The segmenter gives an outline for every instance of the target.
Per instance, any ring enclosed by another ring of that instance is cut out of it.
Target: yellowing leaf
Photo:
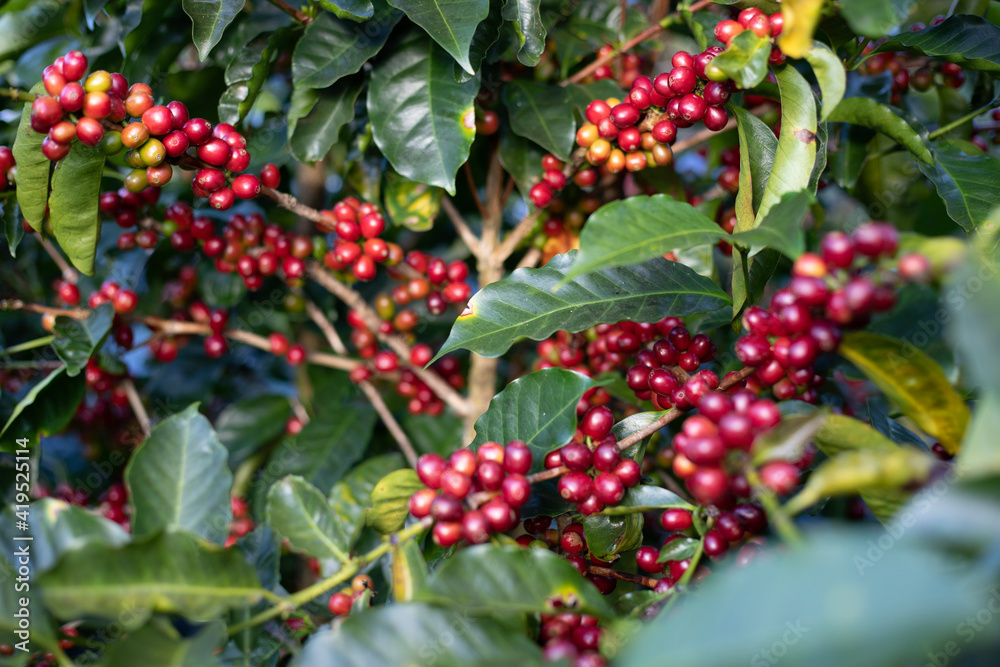
[[[823,0],[786,0],[781,4],[784,23],[783,31],[778,38],[778,45],[786,56],[793,58],[803,58],[813,45],[813,35],[817,26],[823,4]]]

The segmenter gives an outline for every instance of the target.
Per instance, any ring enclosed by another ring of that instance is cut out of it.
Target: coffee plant
[[[462,0],[41,0],[9,0],[0,7],[0,213],[6,245],[0,277],[0,585],[0,664],[37,667],[380,666],[908,665],[994,664],[1000,637],[1000,161],[1000,3],[987,0]]]

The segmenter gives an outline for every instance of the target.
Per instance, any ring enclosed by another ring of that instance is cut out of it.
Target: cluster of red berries
[[[716,348],[710,337],[704,334],[692,335],[679,318],[668,317],[656,324],[656,332],[663,337],[656,341],[651,348],[639,349],[638,341],[629,346],[632,353],[637,350],[636,363],[626,372],[626,382],[640,400],[651,400],[658,409],[669,409],[673,407],[688,409],[694,405],[700,396],[718,387],[719,381],[715,373],[707,370],[699,371],[701,364],[713,360],[716,354]]]
[[[605,667],[608,661],[598,651],[602,633],[598,619],[593,616],[563,612],[551,614],[540,614],[538,642],[543,648],[543,658],[549,662],[565,661],[573,667]]]
[[[231,506],[233,515],[233,519],[230,525],[230,531],[223,546],[228,548],[236,544],[237,540],[243,537],[253,530],[255,526],[255,522],[250,515],[248,504],[245,499],[238,496],[231,496]]]
[[[365,574],[360,574],[353,578],[350,586],[344,588],[340,591],[332,594],[328,601],[328,608],[331,614],[335,616],[345,616],[349,615],[354,604],[366,591],[374,591],[372,578]]]
[[[532,466],[533,458],[531,451],[522,441],[512,441],[505,446],[492,442],[483,443],[475,453],[467,449],[458,449],[446,460],[438,454],[424,454],[418,459],[416,470],[421,482],[428,488],[415,492],[409,502],[410,513],[417,518],[431,516],[434,520],[433,541],[444,548],[450,546],[464,538],[469,544],[478,544],[487,541],[491,533],[507,532],[519,523],[519,510],[530,498],[531,484],[526,477]],[[477,509],[466,506],[465,502],[473,492],[484,492],[492,497]]]
[[[584,515],[591,515],[601,511],[606,506],[619,504],[627,489],[639,484],[642,474],[639,464],[629,458],[623,458],[611,430],[614,423],[613,413],[606,406],[596,406],[589,409],[583,417],[579,430],[585,441],[573,441],[547,454],[544,463],[546,469],[564,467],[569,470],[559,477],[557,488],[559,495],[565,500],[576,504],[576,510]]]
[[[316,223],[323,232],[335,232],[338,238],[331,249],[325,254],[324,261],[327,267],[335,271],[350,271],[358,280],[369,281],[375,278],[377,263],[385,263],[390,266],[397,265],[403,258],[401,249],[393,244],[388,243],[379,237],[386,227],[384,217],[378,206],[371,203],[363,203],[355,197],[349,197],[336,203],[331,211],[324,211],[331,219],[330,224]]]
[[[55,162],[67,156],[74,138],[111,156],[126,149],[125,163],[134,169],[125,177],[125,189],[137,193],[150,186],[161,187],[171,180],[173,173],[169,158],[186,166],[201,165],[192,183],[192,192],[199,197],[207,197],[211,206],[219,210],[230,209],[236,198],[251,199],[261,194],[261,182],[274,188],[279,182],[278,169],[272,165],[266,166],[259,177],[244,173],[250,162],[245,138],[229,124],[213,125],[203,118],[191,118],[185,105],[177,100],[157,106],[150,86],[142,83],[129,84],[122,74],[98,70],[83,79],[88,67],[87,57],[81,51],[70,51],[43,71],[43,83],[48,94],[37,96],[32,106],[31,125],[36,132],[48,134],[40,147],[47,158]],[[120,127],[129,117],[134,120]]]
[[[633,53],[627,53],[620,59],[621,67],[617,77],[615,72],[619,59],[613,59],[608,63],[600,66],[592,73],[592,80],[616,79],[620,86],[624,88],[629,88],[637,77],[641,75],[644,64],[643,57]],[[598,49],[597,57],[605,57],[615,52],[613,46],[605,44]]]
[[[717,39],[728,47],[735,36],[747,30],[751,31],[759,38],[774,38],[780,35],[783,30],[784,19],[780,11],[768,16],[760,9],[753,7],[740,11],[736,20],[722,20],[714,27],[714,34]],[[772,44],[769,60],[770,65],[782,65],[786,58],[777,45]],[[708,79],[718,80],[727,78],[725,74],[720,71],[708,68]]]
[[[127,490],[124,484],[119,481],[110,485],[97,499],[96,512],[108,519],[116,523],[128,533],[130,524],[130,508],[128,502]],[[51,491],[44,486],[39,487],[38,495],[40,498],[51,497],[79,507],[87,507],[90,502],[90,496],[86,491],[73,487],[67,482],[61,482]]]
[[[987,125],[978,125],[973,128],[973,134],[969,140],[984,152],[988,152],[990,141],[995,145],[1000,144],[1000,125],[997,124],[1000,122],[1000,109],[994,109],[991,113],[990,117],[993,122]]]
[[[444,403],[424,381],[408,368],[402,368],[394,387],[397,394],[407,399],[407,411],[412,414],[428,414],[432,416],[440,415],[444,409]],[[351,370],[349,376],[352,382],[358,383],[370,380],[378,375],[387,376],[400,368],[397,355],[389,350],[375,351],[373,335],[370,347],[361,348],[361,357],[372,358],[372,366],[360,365]],[[452,357],[444,357],[432,365],[430,370],[438,375],[454,389],[459,390],[465,386],[465,379],[457,360]],[[420,343],[414,346],[410,352],[410,364],[417,368],[424,368],[433,357],[433,352],[429,345]],[[356,328],[352,332],[352,340],[355,344],[368,343],[367,336],[372,335],[368,329]],[[360,340],[361,336],[365,337],[364,341]]]
[[[16,162],[10,148],[6,146],[0,146],[0,192],[4,192],[14,187],[16,176]]]
[[[889,310],[895,303],[895,274],[887,271],[869,271],[880,258],[892,258],[898,249],[898,234],[893,226],[885,223],[867,223],[858,227],[851,235],[841,232],[831,232],[822,238],[819,254],[805,252],[793,264],[791,284],[773,294],[768,310],[757,305],[744,312],[743,325],[747,333],[736,342],[735,353],[743,365],[757,369],[746,385],[757,394],[769,387],[776,398],[786,400],[801,393],[800,399],[815,402],[814,386],[822,380],[813,372],[813,364],[819,355],[835,351],[842,338],[842,329],[863,327],[873,314]],[[923,280],[929,273],[929,262],[922,255],[912,254],[899,259],[898,275],[906,280]]]
[[[390,270],[390,276],[401,281],[406,281],[406,285],[399,285],[394,288],[390,295],[395,305],[406,306],[414,300],[423,298],[428,311],[433,315],[442,315],[450,305],[464,306],[471,295],[471,288],[466,281],[469,275],[468,265],[464,261],[456,260],[449,263],[442,259],[417,250],[406,253],[405,261],[409,274],[416,273],[415,277],[408,277],[407,273]]]

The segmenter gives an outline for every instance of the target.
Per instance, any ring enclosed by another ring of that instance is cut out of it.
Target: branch
[[[63,279],[68,282],[75,284],[78,280],[79,274],[66,260],[52,244],[52,243],[42,237],[40,233],[36,231],[32,233],[42,247],[57,265],[61,271]]]
[[[33,102],[37,97],[35,94],[15,88],[0,88],[0,97],[6,97],[16,102],[20,101],[26,103]]]
[[[381,319],[356,291],[339,281],[317,263],[311,261],[307,266],[307,274],[316,282],[357,312],[370,330],[374,332],[375,336],[397,354],[400,365],[411,370],[438,396],[460,416],[465,416],[469,410],[468,401],[459,394],[438,375],[432,371],[412,365],[410,361],[410,348],[400,336],[383,334],[380,330]]]
[[[312,22],[313,18],[293,7],[283,0],[269,0],[269,2],[289,15],[298,22],[305,26]]]
[[[127,378],[120,383],[126,394],[128,401],[143,432],[145,438],[149,438],[151,431],[151,422],[134,384],[131,378]]]
[[[637,584],[651,588],[655,588],[659,583],[659,579],[642,575],[628,573],[605,567],[590,565],[587,569],[589,574],[617,579]]]
[[[472,174],[471,168],[468,161],[463,164],[463,168],[468,185],[476,206],[479,212],[481,217],[485,218],[487,214],[486,210],[480,197]]]
[[[385,403],[382,397],[370,381],[366,380],[357,384],[371,403],[402,451],[411,467],[416,467],[417,455],[413,446]],[[347,354],[347,349],[342,340],[329,320],[312,301],[306,301],[306,313],[322,332],[333,349],[343,355]]]
[[[469,227],[460,213],[448,197],[443,197],[441,205],[457,231],[473,255],[479,258],[481,249],[479,240]]]

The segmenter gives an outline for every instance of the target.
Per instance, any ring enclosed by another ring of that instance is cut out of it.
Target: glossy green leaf
[[[817,115],[815,101],[812,90],[804,78],[789,64],[774,70],[781,96],[781,130],[771,170],[761,198],[761,202],[755,218],[757,226],[766,216],[768,211],[787,193],[807,190],[816,159],[817,141]]]
[[[600,515],[610,516],[639,513],[671,507],[693,507],[675,493],[659,486],[651,485],[640,485],[628,489],[623,499],[619,505],[606,507]],[[663,413],[644,413],[652,415]],[[616,437],[623,437],[616,432]]]
[[[719,54],[711,63],[729,76],[739,88],[747,89],[755,87],[767,77],[768,71],[768,60],[771,50],[771,39],[759,37],[750,30],[744,30],[733,38],[724,52]]]
[[[537,65],[545,48],[546,36],[546,29],[541,14],[541,0],[506,0],[503,9],[503,19],[513,23],[519,45],[518,60],[529,68]]]
[[[969,479],[1000,476],[1000,448],[997,443],[996,435],[1000,432],[1000,395],[991,390],[978,401],[972,417],[972,421],[966,433],[956,465],[964,478]]]
[[[828,120],[836,122],[845,122],[864,126],[882,133],[904,146],[920,159],[931,165],[935,161],[922,136],[892,109],[870,98],[862,97],[852,97],[841,101],[829,114]]]
[[[996,279],[1000,268],[990,260],[976,255],[972,255],[962,260],[961,269],[951,272],[946,290],[945,305],[951,320],[938,320],[947,325],[947,338],[952,341],[963,371],[967,376],[966,383],[981,390],[995,391],[1000,390],[1000,356],[991,353],[1000,335],[1000,285]]]
[[[116,621],[128,628],[140,627],[154,612],[175,613],[193,620],[210,618],[230,609],[248,606],[260,599],[260,587],[253,570],[239,550],[210,545],[186,532],[161,534],[116,548],[101,544],[92,544],[67,552],[54,569],[41,575],[37,580],[46,607],[58,618],[68,620],[89,616]]]
[[[479,76],[462,83],[455,82],[452,61],[445,51],[417,31],[412,31],[394,48],[392,53],[375,67],[371,77],[367,99],[374,140],[396,171],[411,180],[445,188],[451,194],[455,194],[455,175],[459,166],[467,160],[475,132],[474,100],[479,88]]]
[[[375,15],[361,27],[352,22],[340,20],[328,13],[320,13],[308,26],[296,45],[292,57],[292,75],[295,88],[326,88],[345,76],[358,72],[367,60],[379,52],[386,42],[392,30],[403,14],[388,6],[384,0],[373,0]]]
[[[827,121],[831,113],[840,103],[844,96],[846,88],[846,73],[842,61],[830,47],[821,42],[814,42],[812,48],[805,54],[805,58],[810,64],[821,89],[822,97],[822,104],[819,118],[821,122]]]
[[[93,275],[94,261],[101,230],[98,207],[105,157],[100,151],[75,141],[68,155],[57,163],[52,175],[51,184],[52,190],[49,200],[49,215],[54,237],[73,265],[84,274]]]
[[[421,27],[470,74],[477,73],[469,61],[469,49],[477,27],[489,14],[489,0],[390,0],[390,4],[404,12],[409,19]]]
[[[84,0],[83,4],[84,12],[89,30],[93,30],[96,17],[102,13],[109,0]]]
[[[287,475],[299,475],[320,489],[330,489],[364,454],[372,435],[377,416],[368,404],[349,404],[321,410],[310,421],[299,434],[286,438],[273,452],[265,469],[265,476],[261,483],[263,488]]]
[[[574,601],[573,611],[608,618],[612,613],[603,596],[563,558],[545,549],[526,549],[517,545],[499,546],[484,544],[463,549],[447,560],[433,572],[418,599],[450,606],[458,606],[473,614],[506,612],[525,613],[551,613],[557,608],[553,604],[553,600]]]
[[[31,563],[36,575],[51,569],[64,554],[90,543],[99,543],[114,547],[121,546],[130,541],[130,536],[118,524],[84,509],[53,498],[41,498],[28,506],[28,532],[31,536]],[[0,533],[8,544],[17,544],[14,538],[19,535],[23,535],[24,531],[17,528],[13,505],[9,505],[0,516]]]
[[[958,14],[950,17],[937,26],[931,26],[920,31],[903,31],[880,46],[873,52],[894,51],[911,51],[957,63],[966,69],[1000,72],[1000,28],[982,17],[970,14]],[[887,31],[881,30],[876,36],[885,35]]]
[[[101,346],[111,329],[115,311],[112,303],[105,303],[92,310],[84,321],[62,315],[57,317],[53,330],[55,337],[52,344],[56,353],[66,364],[67,375],[71,377],[77,375]]]
[[[362,22],[373,17],[374,13],[374,8],[371,0],[317,0],[318,4],[338,17],[343,19],[347,19],[358,22]]]
[[[301,477],[289,476],[272,485],[268,493],[267,504],[267,523],[278,535],[287,540],[292,549],[324,561],[338,561],[343,564],[349,562],[349,546],[347,528],[333,511],[322,492]]]
[[[469,62],[473,72],[479,72],[482,65],[494,44],[499,40],[504,21],[502,11],[506,0],[489,0],[489,11],[485,19],[477,26],[469,48]],[[472,75],[467,71],[456,61],[453,68],[456,81],[462,82],[470,79]]]
[[[822,409],[807,413],[787,415],[776,425],[755,438],[752,447],[754,464],[758,466],[766,461],[777,459],[789,461],[799,460],[804,454],[815,433],[823,427],[828,416],[826,410]]]
[[[459,349],[469,349],[487,357],[503,355],[520,337],[541,341],[558,330],[581,331],[600,323],[611,323],[629,318],[652,322],[668,315],[684,316],[719,311],[728,307],[729,299],[716,285],[682,264],[659,258],[631,266],[604,268],[564,282],[578,253],[572,252],[552,258],[544,267],[519,269],[503,279],[482,289],[470,300],[467,312],[459,316],[438,356]]]
[[[24,218],[35,231],[42,231],[42,223],[45,216],[48,199],[51,163],[41,151],[41,145],[47,135],[38,133],[31,129],[30,121],[32,105],[25,103],[12,148],[17,167],[16,182],[16,197]],[[29,91],[36,94],[45,94],[44,84],[40,82]]]
[[[981,235],[981,230],[990,220],[995,208],[1000,205],[1000,188],[996,187],[1000,174],[1000,160],[977,149],[973,152],[966,153],[959,142],[943,140],[932,143],[934,166],[917,163],[921,170],[934,184],[940,197],[944,200],[948,215],[971,236]]]
[[[939,440],[949,453],[957,452],[970,417],[969,409],[955,391],[939,366],[923,352],[911,346],[905,346],[903,341],[878,334],[863,332],[852,332],[845,335],[838,352],[853,363],[909,417],[927,433]]]
[[[473,665],[488,667],[516,665],[520,667],[542,667],[540,648],[522,633],[514,633],[493,618],[481,618],[426,604],[412,603],[377,607],[361,614],[352,614],[341,622],[324,628],[307,640],[301,652],[290,663],[290,667],[371,667],[375,665],[411,665],[417,660],[433,661],[434,667],[465,667]]]
[[[636,196],[606,204],[590,216],[580,238],[581,247],[566,278],[571,278],[606,267],[635,264],[676,250],[714,243],[726,236],[718,225],[689,204],[675,200],[665,195]]]
[[[729,105],[729,110],[736,117],[740,149],[740,187],[736,198],[737,231],[745,231],[753,228],[756,214],[762,200],[766,183],[771,172],[778,144],[774,132],[755,115],[736,105]]]
[[[352,544],[360,535],[367,522],[367,513],[373,506],[372,494],[378,482],[391,472],[403,468],[405,464],[403,458],[398,454],[387,454],[368,459],[352,469],[347,475],[333,487],[328,496],[330,506],[345,526],[348,538],[348,543]]]
[[[371,492],[372,507],[368,515],[368,524],[380,534],[388,534],[398,531],[404,526],[408,511],[408,503],[411,496],[417,491],[426,487],[419,479],[415,471],[411,469],[400,469],[388,474],[377,483]]]
[[[246,0],[182,0],[182,7],[184,11],[192,20],[192,39],[198,50],[200,60],[205,61],[211,51],[221,39],[225,30],[243,8]]]
[[[274,440],[285,431],[285,424],[291,415],[291,407],[287,397],[275,395],[263,395],[234,402],[226,407],[219,415],[215,422],[215,428],[218,439],[229,452],[230,466],[234,469],[240,463],[264,445]]]
[[[425,414],[417,415],[406,414],[402,419],[402,427],[409,436],[418,453],[428,453],[435,452],[446,456],[463,445],[463,432],[464,428],[461,419],[454,415],[446,412],[437,416],[433,416]]]
[[[669,542],[665,542],[660,551],[657,562],[662,563],[670,561],[679,561],[688,559],[694,556],[698,549],[701,541],[691,538],[682,536]]]
[[[733,243],[750,249],[751,253],[767,248],[777,250],[790,258],[795,259],[806,250],[802,223],[814,199],[810,193],[803,191],[784,194],[779,202],[770,209],[760,225],[750,230],[734,233],[731,238]]]
[[[220,121],[236,125],[241,123],[253,106],[272,71],[274,62],[282,48],[290,45],[297,32],[294,28],[286,27],[276,31],[259,34],[247,42],[242,49],[238,50],[233,60],[227,68],[225,77],[228,88],[221,96],[218,104]]]
[[[134,453],[125,471],[125,478],[133,511],[131,522],[133,535],[139,537],[165,530],[181,529],[217,543],[224,542],[229,532],[229,524],[232,518],[230,495],[233,478],[227,464],[228,451],[221,445],[209,421],[197,411],[197,404],[192,404],[183,411],[168,418],[156,425],[148,438]]]
[[[841,15],[850,27],[856,34],[871,37],[882,37],[890,33],[906,19],[910,9],[916,0],[841,0]]]
[[[6,434],[11,427],[17,425],[12,433],[42,433],[46,435],[59,432],[65,428],[75,414],[86,392],[86,384],[82,375],[71,378],[65,372],[66,366],[62,365],[37,382],[17,404],[0,432],[0,436]],[[12,451],[13,442],[7,441],[2,444],[3,451]]]
[[[530,373],[510,383],[491,400],[489,408],[475,423],[476,436],[471,446],[475,448],[487,441],[505,443],[515,440],[522,440],[530,447],[534,456],[533,470],[542,469],[544,455],[553,449],[568,443],[576,429],[576,406],[583,394],[596,384],[593,380],[577,373],[559,368],[549,368]]]
[[[289,116],[289,144],[294,155],[303,162],[315,162],[323,159],[337,141],[342,127],[353,120],[355,116],[355,105],[364,83],[363,79],[355,77],[338,82],[334,85],[321,91],[301,89],[307,95],[315,95],[316,98],[305,115],[300,117]]]
[[[24,235],[24,231],[20,209],[15,197],[11,197],[4,200],[0,201],[0,217],[3,221],[4,233],[8,249],[12,257],[16,257],[16,251],[18,246]]]
[[[956,636],[954,630],[963,617],[982,608],[988,594],[975,594],[975,586],[965,586],[953,563],[915,540],[897,540],[888,548],[879,548],[876,540],[888,541],[883,531],[829,530],[812,534],[802,548],[773,553],[770,558],[760,558],[745,568],[729,568],[712,574],[685,603],[683,613],[659,615],[641,629],[616,657],[616,666],[633,667],[660,663],[668,650],[671,663],[691,667],[716,667],[720,665],[772,664],[780,649],[781,664],[821,666],[908,664],[927,661],[928,647],[941,647]],[[732,600],[755,600],[753,614]],[[726,627],[726,641],[718,641],[718,627]],[[774,595],[775,585],[796,594]]]
[[[616,556],[641,546],[642,542],[642,534],[643,518],[642,514],[631,513],[622,515],[607,516],[603,515],[593,515],[585,517],[582,520],[587,547],[591,555],[601,560],[610,561],[615,560]]]
[[[515,133],[533,141],[562,160],[567,160],[574,147],[576,128],[576,121],[572,112],[572,104],[569,92],[564,88],[541,83],[517,80],[504,87],[503,99],[508,110],[511,127]]]
[[[206,625],[192,636],[182,636],[170,623],[155,621],[111,644],[99,665],[103,667],[132,667],[140,663],[145,667],[218,667],[222,665],[215,653],[227,641],[225,624],[220,621],[214,621]]]
[[[390,171],[386,174],[383,201],[390,219],[395,224],[416,231],[426,231],[432,228],[434,221],[438,217],[444,192],[441,188],[415,182]]]

